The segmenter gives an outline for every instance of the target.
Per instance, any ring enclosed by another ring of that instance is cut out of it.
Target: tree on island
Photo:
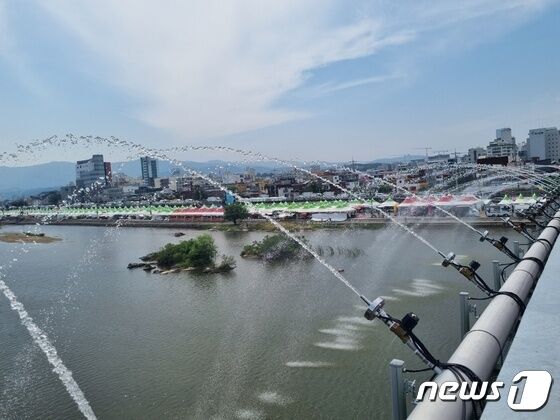
[[[206,270],[206,272],[219,272],[232,270],[235,266],[235,260],[230,256],[222,256],[222,262],[217,265],[215,260],[218,253],[217,248],[212,237],[206,233],[196,238],[181,242],[177,244],[167,244],[159,251],[146,255],[140,259],[144,261],[153,261],[160,267],[166,269],[187,269]],[[144,264],[131,264],[128,268],[136,268]]]
[[[310,258],[312,256],[306,250],[293,240],[281,234],[277,234],[273,235],[267,235],[260,241],[254,241],[253,243],[246,245],[240,255],[245,258],[256,258],[268,262]],[[302,236],[298,238],[305,243],[308,244],[307,239]]]
[[[236,226],[238,220],[243,220],[249,218],[249,213],[245,205],[241,203],[238,202],[225,206],[224,219],[228,221],[232,221]]]
[[[154,258],[160,266],[167,267],[171,267],[176,265],[180,265],[186,267],[206,267],[212,265],[217,254],[217,250],[212,237],[206,234],[198,237],[198,238],[180,242],[179,244],[166,244],[163,249],[156,253]]]

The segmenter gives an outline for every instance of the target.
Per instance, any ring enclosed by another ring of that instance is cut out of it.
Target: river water
[[[242,246],[266,235],[259,232],[211,232],[221,253],[235,256],[238,266],[232,273],[205,275],[182,274],[155,275],[139,270],[127,270],[125,265],[169,242],[176,242],[198,235],[201,231],[183,230],[187,236],[175,238],[171,229],[42,226],[39,230],[63,240],[48,244],[27,245],[0,243],[0,264],[7,276],[5,280],[33,318],[49,336],[99,418],[217,418],[231,419],[298,418],[390,418],[388,364],[393,357],[405,360],[409,368],[423,367],[383,325],[363,319],[364,304],[319,264],[312,260],[270,264],[239,258]],[[421,317],[416,332],[436,357],[446,360],[459,342],[458,292],[464,290],[475,296],[481,295],[454,270],[442,268],[435,253],[397,228],[389,226],[374,230],[329,230],[304,233],[313,245],[333,245],[336,255],[325,257],[368,297],[387,296],[386,310],[397,318],[412,310]],[[0,296],[0,418],[80,418],[79,412],[4,296]],[[491,259],[505,260],[500,254],[461,226],[422,228],[416,229],[442,251],[455,251],[465,263],[474,258],[483,263],[479,273],[491,283]],[[338,254],[336,247],[359,248],[365,253],[354,258]],[[517,239],[514,232],[497,230],[491,233]],[[24,231],[29,227],[7,226],[2,231]],[[426,379],[425,375],[409,374],[411,378]]]

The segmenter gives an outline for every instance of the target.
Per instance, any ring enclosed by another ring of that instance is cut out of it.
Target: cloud
[[[248,131],[305,117],[307,113],[276,105],[285,94],[304,86],[314,70],[337,62],[365,57],[384,49],[413,42],[423,33],[457,26],[460,22],[507,13],[519,15],[543,8],[544,0],[514,0],[501,4],[492,0],[409,2],[376,1],[360,2],[351,9],[345,0],[219,1],[206,0],[194,1],[170,0],[158,2],[150,0],[60,0],[38,3],[44,10],[90,50],[96,60],[97,76],[123,90],[137,100],[136,116],[148,124],[170,130],[187,139],[208,138]],[[321,94],[330,93],[356,86],[386,81],[397,76],[389,75],[352,80],[336,80],[319,88]],[[503,19],[495,24],[508,25]]]
[[[314,98],[344,90],[372,84],[380,83],[403,78],[404,76],[397,73],[391,73],[393,74],[379,75],[349,80],[343,82],[337,83],[330,82],[321,84],[304,89],[300,92],[300,96],[307,98]]]
[[[374,18],[350,16],[341,19],[344,4],[338,1],[298,0],[275,2],[249,1],[232,2],[196,1],[124,1],[100,0],[95,2],[63,1],[42,2],[47,11],[80,39],[102,61],[103,77],[137,98],[142,105],[135,115],[152,125],[171,129],[188,138],[211,137],[252,130],[302,117],[304,113],[278,107],[274,104],[284,94],[301,86],[307,79],[309,71],[340,61],[364,57],[389,46],[401,44],[411,39],[410,31],[385,32],[381,21]]]

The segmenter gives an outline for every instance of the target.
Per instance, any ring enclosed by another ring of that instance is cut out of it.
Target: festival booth
[[[482,200],[475,196],[470,194],[459,196],[455,196],[451,194],[445,194],[433,202],[433,205],[443,209],[458,217],[478,217],[483,204]],[[436,208],[433,214],[440,216],[447,216],[444,212],[440,211],[438,212]]]
[[[220,222],[224,221],[224,207],[190,207],[188,208],[181,208],[174,211],[170,214],[170,220],[174,222]]]
[[[517,212],[520,211],[524,211],[528,209],[530,207],[538,202],[539,200],[536,196],[536,194],[532,194],[534,195],[530,197],[525,197],[521,194],[518,194],[520,195],[511,200],[511,205],[513,206],[513,210]]]
[[[454,196],[448,194],[437,198],[433,196],[424,197],[410,196],[398,205],[398,214],[401,216],[412,216],[423,217],[440,216],[442,217],[447,216],[440,208],[457,216],[478,216],[483,203],[478,197],[471,195]]]
[[[395,201],[390,197],[382,203],[377,206],[377,207],[385,212],[393,213],[397,213],[398,203]]]
[[[332,201],[322,200],[313,202],[294,202],[288,203],[284,202],[278,203],[259,203],[254,205],[249,208],[250,212],[255,215],[265,215],[281,219],[294,217],[300,219],[310,219],[316,221],[343,221],[350,217],[354,217],[357,211],[363,211],[363,208],[369,206],[357,201],[336,200]]]
[[[482,206],[482,201],[476,197],[468,195],[459,197],[448,194],[439,198],[434,204],[435,205],[449,212],[458,217],[479,216],[479,211]],[[443,217],[446,214],[439,212]],[[434,213],[438,215],[438,212]]]
[[[506,194],[498,204],[498,205],[503,206],[512,206],[512,201],[510,197]]]
[[[404,199],[398,206],[398,216],[426,216],[429,210],[428,203],[418,197],[413,196],[409,196]]]

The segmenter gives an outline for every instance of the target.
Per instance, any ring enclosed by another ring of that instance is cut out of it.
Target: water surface
[[[49,244],[27,245],[0,243],[0,264],[7,275],[5,280],[41,328],[46,331],[99,418],[327,418],[390,418],[388,363],[393,358],[403,359],[411,369],[422,366],[384,326],[364,320],[362,302],[316,261],[302,261],[268,265],[238,257],[243,245],[265,236],[257,232],[235,233],[211,232],[221,253],[235,255],[238,266],[232,273],[212,275],[177,274],[164,276],[126,269],[127,263],[166,244],[197,236],[200,231],[186,231],[184,238],[175,238],[171,229],[44,226],[39,229],[49,235],[61,237],[62,241]],[[458,292],[464,290],[481,295],[455,271],[442,268],[432,251],[393,226],[375,230],[335,230],[304,233],[313,244],[335,247],[335,255],[324,257],[370,298],[387,295],[387,311],[397,318],[412,310],[422,319],[416,331],[435,356],[446,360],[459,342]],[[0,299],[0,418],[78,418],[80,414],[3,295]],[[473,257],[482,263],[481,274],[491,283],[491,260],[505,258],[466,229],[459,226],[417,229],[442,251],[454,251],[466,262]],[[337,254],[336,247],[361,248],[365,254],[351,259]],[[24,231],[29,227],[4,227],[1,231]],[[495,231],[513,238],[513,231]]]

